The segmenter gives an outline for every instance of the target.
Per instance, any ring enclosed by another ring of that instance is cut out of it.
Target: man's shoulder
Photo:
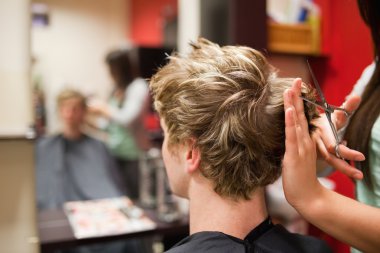
[[[315,253],[328,253],[332,251],[325,241],[323,241],[314,237],[297,234],[288,232],[286,229],[279,225],[276,225],[270,230],[258,238],[254,243],[254,247],[261,250],[256,252],[285,252],[290,253],[294,252]]]
[[[168,251],[165,253],[186,253],[190,252],[194,253],[207,252],[211,253],[215,252],[220,253],[227,253],[231,252],[238,253],[244,253],[245,249],[244,245],[240,242],[234,240],[230,237],[222,233],[218,232],[200,232],[189,236],[182,240],[174,246]]]
[[[187,237],[178,243],[166,253],[185,253],[190,252],[194,253],[207,252],[211,253],[216,252],[220,253],[229,252],[239,253],[240,252],[247,252],[252,253],[256,252],[265,253],[328,253],[332,252],[328,245],[323,241],[313,237],[291,233],[281,226],[276,225],[263,234],[252,242],[232,237],[219,232],[201,232]]]
[[[36,143],[37,149],[43,149],[48,148],[55,144],[56,143],[60,143],[62,140],[62,136],[59,134],[55,134],[57,135],[53,135],[41,137],[37,139]]]

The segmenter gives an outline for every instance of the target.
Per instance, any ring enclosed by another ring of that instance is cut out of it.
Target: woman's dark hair
[[[358,0],[358,5],[362,18],[370,29],[374,46],[374,53],[376,64],[375,70],[371,78],[364,91],[361,104],[356,112],[353,116],[346,132],[346,138],[350,147],[359,150],[366,156],[366,160],[362,162],[358,162],[357,165],[363,172],[365,181],[369,188],[373,190],[373,184],[370,173],[369,160],[369,150],[371,131],[375,122],[378,118],[380,113],[380,71],[379,60],[380,38],[380,0]]]
[[[139,66],[137,54],[137,49],[118,49],[120,50],[115,50],[108,53],[105,60],[109,67],[112,76],[118,88],[125,89],[133,80],[139,76]]]

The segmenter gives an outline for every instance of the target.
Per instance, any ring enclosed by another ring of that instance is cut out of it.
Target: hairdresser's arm
[[[127,89],[125,96],[125,102],[122,108],[115,108],[113,107],[109,108],[109,114],[107,115],[109,119],[118,123],[122,125],[127,126],[136,120],[141,114],[146,107],[147,100],[149,92],[148,87],[146,83],[143,79],[138,79],[134,81]]]
[[[106,118],[126,127],[135,121],[141,114],[146,107],[149,91],[148,87],[146,83],[143,79],[137,79],[128,86],[125,96],[125,100],[123,104],[122,108],[118,108],[112,107],[104,102],[98,101],[93,101],[88,105],[89,112],[100,115]]]
[[[327,233],[357,248],[366,252],[377,252],[380,247],[380,242],[379,238],[380,230],[380,210],[360,203],[329,190],[323,187],[317,180],[315,163],[317,157],[315,143],[310,137],[304,112],[302,100],[299,98],[301,82],[299,78],[294,84],[292,88],[284,93],[285,116],[286,130],[286,150],[283,163],[283,185],[286,198],[291,205],[299,211],[304,218]]]

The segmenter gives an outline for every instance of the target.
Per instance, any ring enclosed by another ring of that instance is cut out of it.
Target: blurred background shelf
[[[306,23],[294,24],[291,25],[287,24],[281,24],[269,22],[268,25],[268,43],[267,47],[270,52],[279,53],[306,54],[304,55],[320,55],[320,32],[311,25]]]

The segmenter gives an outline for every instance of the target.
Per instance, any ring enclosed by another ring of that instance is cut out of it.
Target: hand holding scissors
[[[307,63],[314,84],[319,96],[320,101],[312,101],[305,98],[301,97],[304,101],[311,103],[321,108],[325,111],[325,116],[323,116],[315,122],[319,130],[313,136],[316,141],[320,153],[326,161],[335,168],[341,171],[347,175],[358,179],[362,179],[362,173],[355,168],[349,165],[344,159],[359,161],[361,161],[365,159],[363,154],[357,151],[350,149],[344,145],[343,145],[337,129],[342,129],[347,124],[348,120],[352,113],[357,107],[360,101],[359,97],[354,97],[347,101],[346,106],[342,107],[338,107],[331,105],[327,102],[316,78],[308,62]],[[325,126],[326,118],[331,130],[329,133]],[[331,131],[335,140],[334,146],[331,142]],[[335,153],[332,155],[327,151]]]

